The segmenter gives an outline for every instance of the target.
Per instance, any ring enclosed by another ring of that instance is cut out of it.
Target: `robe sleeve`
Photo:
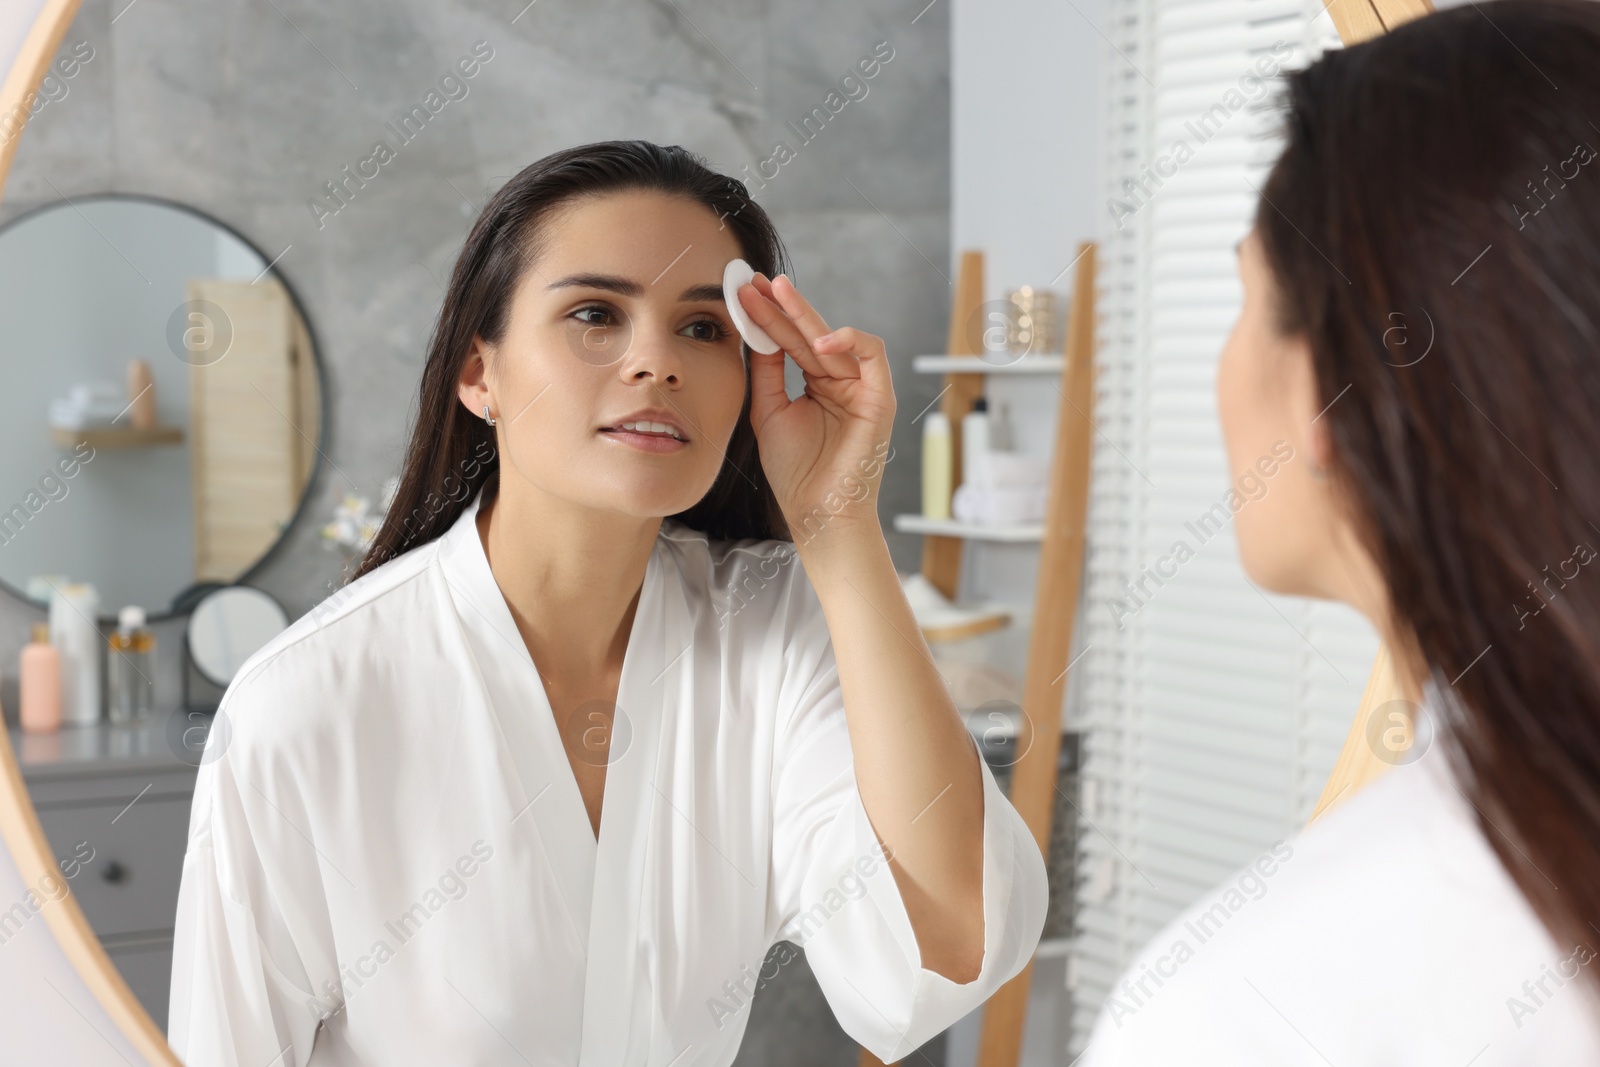
[[[205,757],[198,774],[176,913],[167,1042],[187,1067],[301,1067],[308,1062],[320,1018],[312,981],[296,947],[291,918],[280,904],[285,869],[283,849],[300,850],[306,843],[287,844],[295,832],[285,799],[263,774],[264,760],[250,724],[239,723],[251,701],[230,696],[217,714],[224,719],[209,732]],[[230,739],[224,728],[243,725]]]
[[[1000,790],[988,766],[980,759],[983,788],[983,955],[980,973],[962,985],[922,966],[919,948],[904,903],[858,791],[834,652],[814,591],[801,577],[800,617],[787,642],[773,777],[773,897],[778,938],[799,944],[844,1032],[886,1064],[901,1059],[968,1014],[1028,964],[1042,934],[1048,901],[1046,867],[1031,831]]]

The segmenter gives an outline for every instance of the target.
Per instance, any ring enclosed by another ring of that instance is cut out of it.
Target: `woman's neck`
[[[503,470],[497,488],[480,506],[476,524],[492,573],[542,676],[568,679],[619,672],[648,561],[663,520],[659,517],[642,518],[587,508],[551,495]]]

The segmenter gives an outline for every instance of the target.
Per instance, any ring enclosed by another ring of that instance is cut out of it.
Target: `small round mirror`
[[[190,616],[187,628],[187,643],[191,662],[205,679],[220,687],[227,687],[245,661],[288,626],[287,614],[277,601],[261,590],[244,586],[229,586],[218,589],[203,598]]]

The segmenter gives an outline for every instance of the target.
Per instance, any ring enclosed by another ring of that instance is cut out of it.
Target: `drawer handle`
[[[128,877],[128,869],[118,861],[113,860],[102,869],[102,877],[105,882],[112,884],[120,884],[126,881]]]

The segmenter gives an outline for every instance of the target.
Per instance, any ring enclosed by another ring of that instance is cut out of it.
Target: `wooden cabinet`
[[[28,735],[12,730],[11,742],[42,828],[89,923],[140,1002],[164,1031],[167,1018],[174,921],[199,754],[188,713],[172,712],[138,724],[64,727],[56,734]]]

